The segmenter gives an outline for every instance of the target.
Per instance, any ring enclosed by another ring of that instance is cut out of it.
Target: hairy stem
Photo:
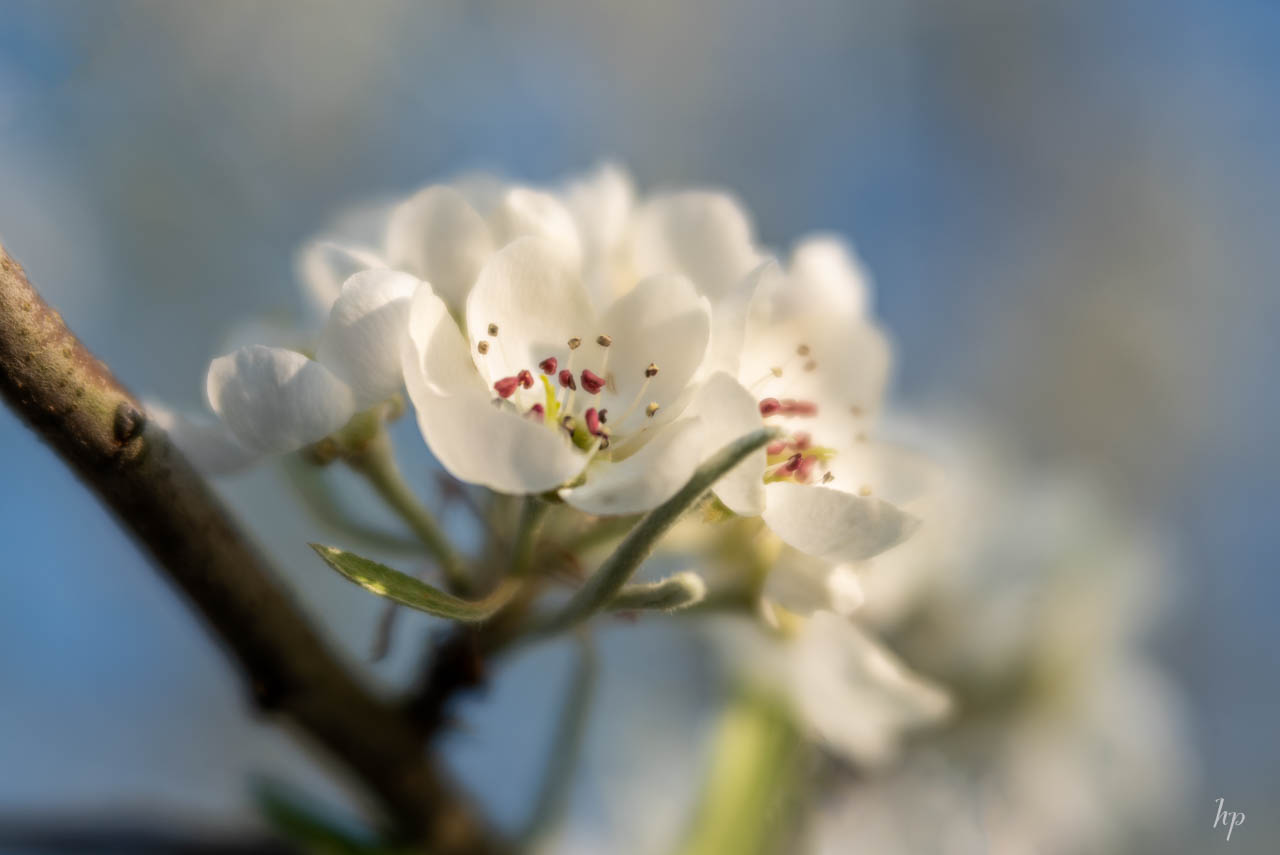
[[[770,428],[762,428],[736,440],[724,447],[698,468],[688,482],[672,497],[642,518],[600,567],[573,596],[560,611],[530,629],[531,637],[552,634],[577,625],[608,605],[617,595],[639,566],[650,554],[658,541],[675,523],[696,502],[724,475],[742,460],[777,436],[777,430]]]
[[[431,514],[423,505],[404,479],[395,460],[392,445],[385,431],[379,431],[367,444],[346,458],[350,466],[364,476],[379,495],[405,522],[431,554],[440,564],[451,589],[461,592],[469,591],[471,580],[465,564]]]

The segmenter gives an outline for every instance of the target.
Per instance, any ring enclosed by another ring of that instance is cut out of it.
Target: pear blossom
[[[683,276],[661,275],[643,279],[601,313],[596,311],[575,264],[553,240],[525,236],[498,251],[481,270],[466,300],[465,325],[460,328],[445,300],[430,287],[421,287],[413,299],[402,369],[423,437],[443,467],[457,478],[505,493],[529,495],[557,489],[567,503],[595,514],[635,513],[658,505],[685,483],[704,455],[700,417],[683,413],[691,396],[690,383],[705,357],[711,326],[709,302]]]
[[[432,184],[402,200],[366,209],[335,228],[335,235],[310,241],[299,253],[298,266],[304,288],[314,303],[326,311],[338,294],[341,283],[354,272],[375,267],[402,271],[431,283],[435,293],[454,313],[460,312],[481,268],[494,252],[521,236],[540,236],[555,244],[569,265],[578,268],[583,262],[583,241],[578,231],[581,223],[557,195],[528,186],[507,183],[488,175],[475,174],[444,184]]]
[[[406,273],[376,268],[348,277],[330,310],[328,320],[319,338],[314,359],[295,350],[250,344],[212,361],[205,386],[210,405],[236,443],[251,453],[263,454],[291,452],[324,438],[345,425],[357,413],[395,394],[401,387],[399,351],[407,330],[410,299],[421,283]],[[211,449],[223,440],[211,434],[194,435],[192,424],[183,427],[196,446]]]
[[[715,413],[703,426],[704,441],[713,446],[766,424],[780,428],[784,435],[742,462],[712,488],[723,505],[740,517],[758,516],[783,546],[770,552],[760,591],[766,602],[801,615],[825,608],[846,615],[861,605],[865,595],[857,571],[863,562],[906,541],[918,527],[916,512],[924,510],[930,494],[938,488],[937,470],[917,454],[870,438],[888,374],[890,355],[886,338],[867,317],[868,300],[864,274],[852,253],[837,238],[815,237],[801,242],[786,269],[771,261],[760,264],[715,302],[711,351],[689,410],[692,414]],[[724,575],[715,556],[706,557],[709,572]]]

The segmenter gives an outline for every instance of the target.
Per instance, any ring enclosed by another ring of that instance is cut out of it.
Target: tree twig
[[[422,744],[421,733],[396,707],[370,693],[332,653],[206,485],[158,427],[147,424],[140,405],[88,351],[30,285],[20,265],[0,247],[0,395],[54,449],[146,549],[169,580],[175,583],[232,655],[260,708],[282,714],[350,771],[372,793],[400,833],[426,844],[434,852],[489,852],[500,847],[469,804],[443,776]]]

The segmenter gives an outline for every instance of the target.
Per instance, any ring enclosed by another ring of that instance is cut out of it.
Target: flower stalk
[[[471,586],[471,579],[463,559],[455,550],[433,516],[422,504],[405,480],[395,460],[393,449],[386,431],[379,431],[369,442],[345,458],[348,465],[363,476],[390,508],[400,516],[440,565],[450,588],[458,592],[467,592]]]

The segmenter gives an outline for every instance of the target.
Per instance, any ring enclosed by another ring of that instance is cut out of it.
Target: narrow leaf
[[[510,600],[517,586],[513,581],[504,582],[492,593],[477,601],[465,600],[440,590],[413,577],[361,556],[332,547],[311,543],[310,545],[327,564],[351,581],[372,592],[401,604],[436,616],[464,622],[479,622],[487,619]]]
[[[702,601],[706,594],[706,585],[700,576],[693,572],[685,571],[654,583],[625,585],[608,604],[607,609],[617,611],[640,610],[651,610],[674,611],[688,607]]]

